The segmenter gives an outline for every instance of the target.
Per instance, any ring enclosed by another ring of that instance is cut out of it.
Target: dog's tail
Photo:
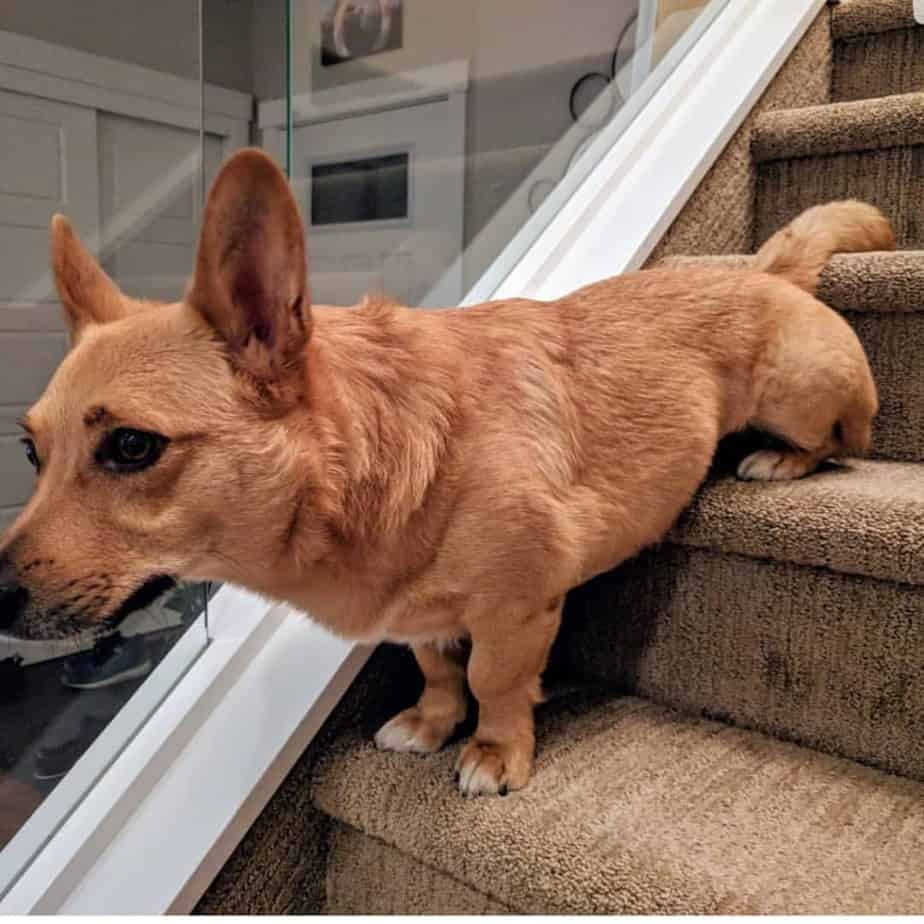
[[[812,207],[803,212],[789,224],[775,234],[761,247],[756,256],[755,269],[782,276],[811,294],[815,294],[822,269],[834,253],[891,250],[895,248],[895,235],[888,220],[875,206],[856,200],[842,200]]]

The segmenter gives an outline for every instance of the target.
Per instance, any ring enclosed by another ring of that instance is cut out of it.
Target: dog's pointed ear
[[[207,320],[224,341],[234,367],[275,392],[280,385],[301,381],[303,353],[311,332],[311,313],[308,287],[304,227],[286,177],[269,156],[257,149],[245,149],[227,160],[213,184],[206,204],[193,279],[186,298]]]
[[[55,214],[51,223],[51,261],[56,288],[65,311],[65,315],[73,341],[77,340],[82,329],[91,324],[102,324],[121,319],[129,313],[127,302],[118,287],[101,267],[94,256],[84,247],[64,215]]]

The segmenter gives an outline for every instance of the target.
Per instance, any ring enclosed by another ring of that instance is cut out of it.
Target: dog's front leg
[[[475,735],[462,749],[456,766],[460,791],[465,795],[500,794],[525,787],[531,774],[535,747],[533,708],[541,699],[541,677],[560,624],[563,598],[556,598],[539,610],[514,610],[483,617],[469,626],[472,646],[468,669],[469,685],[479,704],[479,720]]]
[[[451,649],[441,650],[432,645],[422,644],[411,646],[425,680],[425,687],[416,705],[404,710],[380,728],[375,738],[378,747],[389,750],[427,753],[438,750],[450,736],[455,728],[466,717],[465,666],[457,656],[462,653]]]

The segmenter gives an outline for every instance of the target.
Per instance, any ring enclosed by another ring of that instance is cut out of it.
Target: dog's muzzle
[[[20,585],[14,568],[8,559],[0,559],[0,631],[5,631],[13,627],[19,618],[24,614],[29,602],[29,591]]]

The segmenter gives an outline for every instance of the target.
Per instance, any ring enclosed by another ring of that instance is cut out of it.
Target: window
[[[19,425],[70,348],[69,335],[48,266],[49,233],[52,214],[63,213],[112,279],[130,296],[172,301],[181,296],[192,266],[204,187],[228,153],[248,141],[251,96],[232,87],[209,90],[203,114],[200,89],[200,25],[196,4],[175,4],[168,13],[145,4],[93,0],[80,17],[63,17],[54,2],[15,4],[5,12],[0,41],[0,119],[4,176],[0,189],[0,493],[0,531],[18,530],[36,478],[22,439],[46,440],[48,434],[29,434]],[[132,611],[113,632],[82,631],[65,638],[19,638],[8,605],[0,620],[0,896],[10,886],[209,643],[205,604],[216,588],[187,583],[160,593]],[[56,546],[32,557],[59,559],[59,570],[46,576],[46,586],[74,586],[73,601],[56,600],[58,606],[84,607],[89,591],[79,596],[83,580],[102,594],[109,562],[87,550],[100,547],[100,539],[54,501],[47,501],[35,514],[56,523],[48,541]],[[35,543],[35,526],[23,527]]]
[[[310,224],[311,228],[342,223],[364,223],[408,218],[408,193],[409,153],[387,155],[311,166],[311,213]]]

